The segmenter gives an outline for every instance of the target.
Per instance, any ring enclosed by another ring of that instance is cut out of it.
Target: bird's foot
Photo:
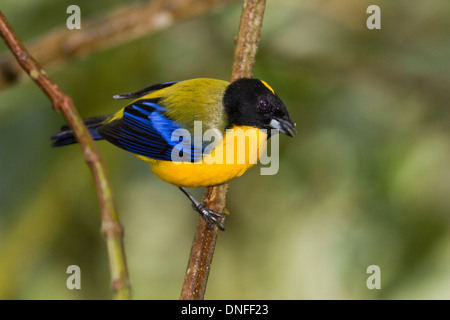
[[[218,228],[223,231],[225,230],[224,226],[220,219],[226,217],[226,214],[222,213],[219,213],[214,211],[209,208],[202,202],[203,203],[193,204],[193,208],[199,213],[208,225],[208,229],[212,229],[214,227],[214,223]]]

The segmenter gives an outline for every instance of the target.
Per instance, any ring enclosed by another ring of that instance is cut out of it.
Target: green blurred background
[[[286,103],[299,132],[295,139],[280,136],[280,170],[275,176],[261,176],[257,167],[231,183],[227,205],[231,214],[226,221],[227,230],[219,235],[206,295],[206,299],[450,299],[450,293],[450,98],[450,2],[446,0],[398,0],[394,1],[330,0],[268,0],[254,76],[266,80]],[[24,79],[0,92],[0,299],[111,299],[108,261],[105,244],[100,232],[100,215],[91,175],[78,146],[51,149],[49,137],[65,122],[34,83]],[[124,102],[111,99],[114,94],[133,91],[154,83],[198,77],[229,79],[233,52],[233,39],[237,32],[242,2],[236,1],[194,19],[177,22],[166,29],[48,70],[49,74],[74,101],[83,117],[112,113],[122,107]],[[107,143],[99,143],[114,188],[115,200],[125,232],[125,244],[133,294],[135,299],[178,299],[181,289],[197,218],[185,196],[174,187],[157,179],[144,162]],[[83,21],[130,2],[123,0],[88,1],[19,0],[2,2],[1,8],[25,44],[54,28],[65,26],[67,5],[80,5]],[[73,263],[81,268],[81,290],[68,290],[66,268]],[[381,9],[381,30],[368,30],[366,8],[377,3]],[[377,264],[381,269],[381,290],[368,290],[366,268]],[[8,50],[0,42],[0,54]]]

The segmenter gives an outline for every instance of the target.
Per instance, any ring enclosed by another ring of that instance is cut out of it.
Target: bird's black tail
[[[64,125],[60,128],[60,132],[50,137],[52,141],[53,139],[52,147],[64,146],[70,144],[77,143],[73,132],[68,125]],[[97,128],[101,126],[107,118],[111,117],[109,116],[99,116],[83,119],[84,123],[87,127],[91,135],[94,140],[102,140],[103,138],[98,133]]]

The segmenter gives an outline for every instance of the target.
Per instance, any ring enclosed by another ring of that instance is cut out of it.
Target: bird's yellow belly
[[[176,186],[191,187],[211,186],[221,184],[240,176],[255,164],[259,159],[266,147],[267,143],[267,134],[261,130],[251,127],[242,127],[234,127],[233,135],[227,132],[222,142],[208,155],[204,155],[202,160],[194,163],[186,162],[178,162],[157,160],[145,157],[137,156],[141,159],[149,163],[152,171],[161,179]],[[237,141],[243,137],[245,143]],[[242,129],[241,131],[235,131]]]

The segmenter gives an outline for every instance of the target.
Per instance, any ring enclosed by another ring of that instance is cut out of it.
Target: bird
[[[132,153],[140,159],[148,163],[152,172],[161,179],[177,187],[189,198],[195,211],[199,213],[212,229],[216,225],[221,231],[225,229],[221,220],[226,214],[213,211],[202,202],[197,201],[187,188],[193,188],[220,185],[240,176],[255,164],[266,147],[269,138],[279,132],[293,138],[297,131],[296,126],[290,118],[287,107],[267,82],[254,78],[241,78],[232,82],[207,78],[195,78],[186,80],[165,82],[152,85],[138,91],[113,96],[114,99],[134,99],[127,106],[112,114],[82,119],[94,140],[105,140],[116,146]],[[51,137],[53,148],[77,143],[74,133],[68,125],[63,125],[58,133]],[[258,142],[238,149],[235,132],[241,132],[250,140]]]

